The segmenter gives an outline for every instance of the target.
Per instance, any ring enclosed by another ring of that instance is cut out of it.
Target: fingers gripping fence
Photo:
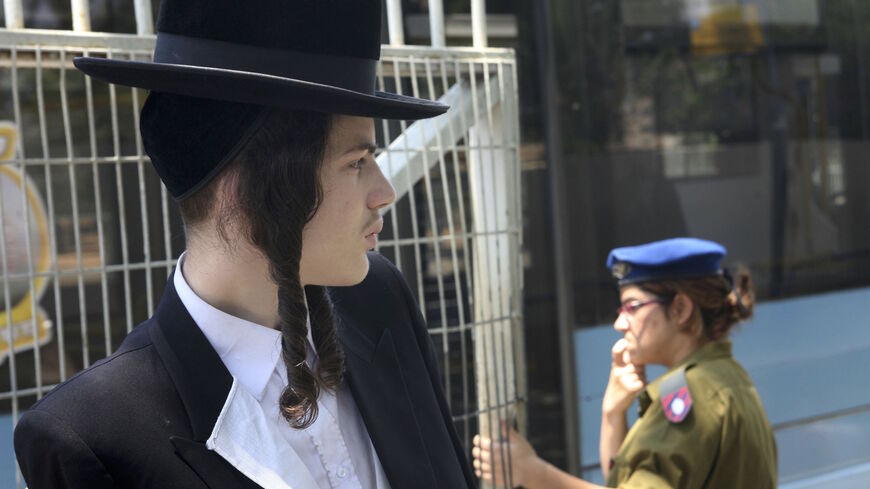
[[[81,55],[150,60],[154,37],[32,31],[0,31],[0,189],[0,263],[2,267],[0,337],[0,459],[0,487],[24,487],[12,453],[12,430],[21,412],[59,383],[116,349],[127,332],[152,313],[184,243],[178,212],[144,155],[136,124],[146,92],[91,80],[73,68],[72,58]],[[472,437],[479,432],[498,439],[500,419],[517,419],[524,425],[524,371],[522,337],[520,187],[516,67],[513,51],[498,49],[392,47],[384,47],[378,73],[380,89],[449,102],[452,110],[436,119],[414,122],[376,121],[380,148],[376,161],[397,189],[397,202],[388,209],[378,250],[398,265],[415,291],[439,357],[443,383],[460,436],[470,452]]]

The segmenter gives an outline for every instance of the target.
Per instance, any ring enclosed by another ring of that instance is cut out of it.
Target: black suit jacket
[[[137,327],[124,340],[118,351],[58,386],[23,415],[15,431],[15,449],[24,477],[31,489],[64,488],[144,488],[225,489],[259,487],[205,445],[230,390],[232,377],[179,300],[171,278],[154,316]],[[336,311],[340,339],[346,354],[346,378],[392,489],[458,489],[475,486],[465,451],[454,429],[439,378],[436,360],[426,326],[408,287],[397,269],[380,255],[370,254],[370,273],[358,286],[329,289]]]

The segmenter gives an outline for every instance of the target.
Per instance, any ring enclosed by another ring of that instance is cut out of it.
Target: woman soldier
[[[613,345],[611,373],[603,400],[600,445],[601,466],[609,488],[775,488],[777,480],[776,446],[773,433],[756,390],[746,372],[733,358],[728,333],[737,322],[751,317],[754,301],[749,272],[741,270],[736,281],[719,265],[727,250],[715,242],[690,238],[677,238],[631,247],[613,249],[606,264],[618,280],[621,302],[614,328],[624,336]],[[510,454],[511,483],[528,489],[591,488],[601,487],[576,478],[541,460],[526,439],[511,429],[502,442],[475,436],[474,465],[479,476],[503,484],[506,456]],[[667,374],[647,385],[643,368],[651,363],[667,366]],[[638,394],[640,419],[628,430],[626,412]]]

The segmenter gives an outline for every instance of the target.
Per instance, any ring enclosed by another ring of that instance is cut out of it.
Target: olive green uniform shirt
[[[629,489],[692,488],[721,489],[775,489],[777,481],[777,455],[774,435],[756,390],[746,372],[732,357],[730,340],[708,343],[647,387],[640,397],[641,416],[631,428],[614,459],[607,486]],[[673,423],[666,418],[659,397],[659,386],[663,377],[679,369],[684,369],[692,401],[691,412],[679,423]]]

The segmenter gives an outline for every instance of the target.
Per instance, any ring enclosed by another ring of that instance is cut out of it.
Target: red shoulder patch
[[[662,406],[667,419],[673,423],[679,423],[683,421],[691,410],[692,403],[692,399],[687,385],[683,385],[677,390],[673,392],[667,393],[661,397]]]

